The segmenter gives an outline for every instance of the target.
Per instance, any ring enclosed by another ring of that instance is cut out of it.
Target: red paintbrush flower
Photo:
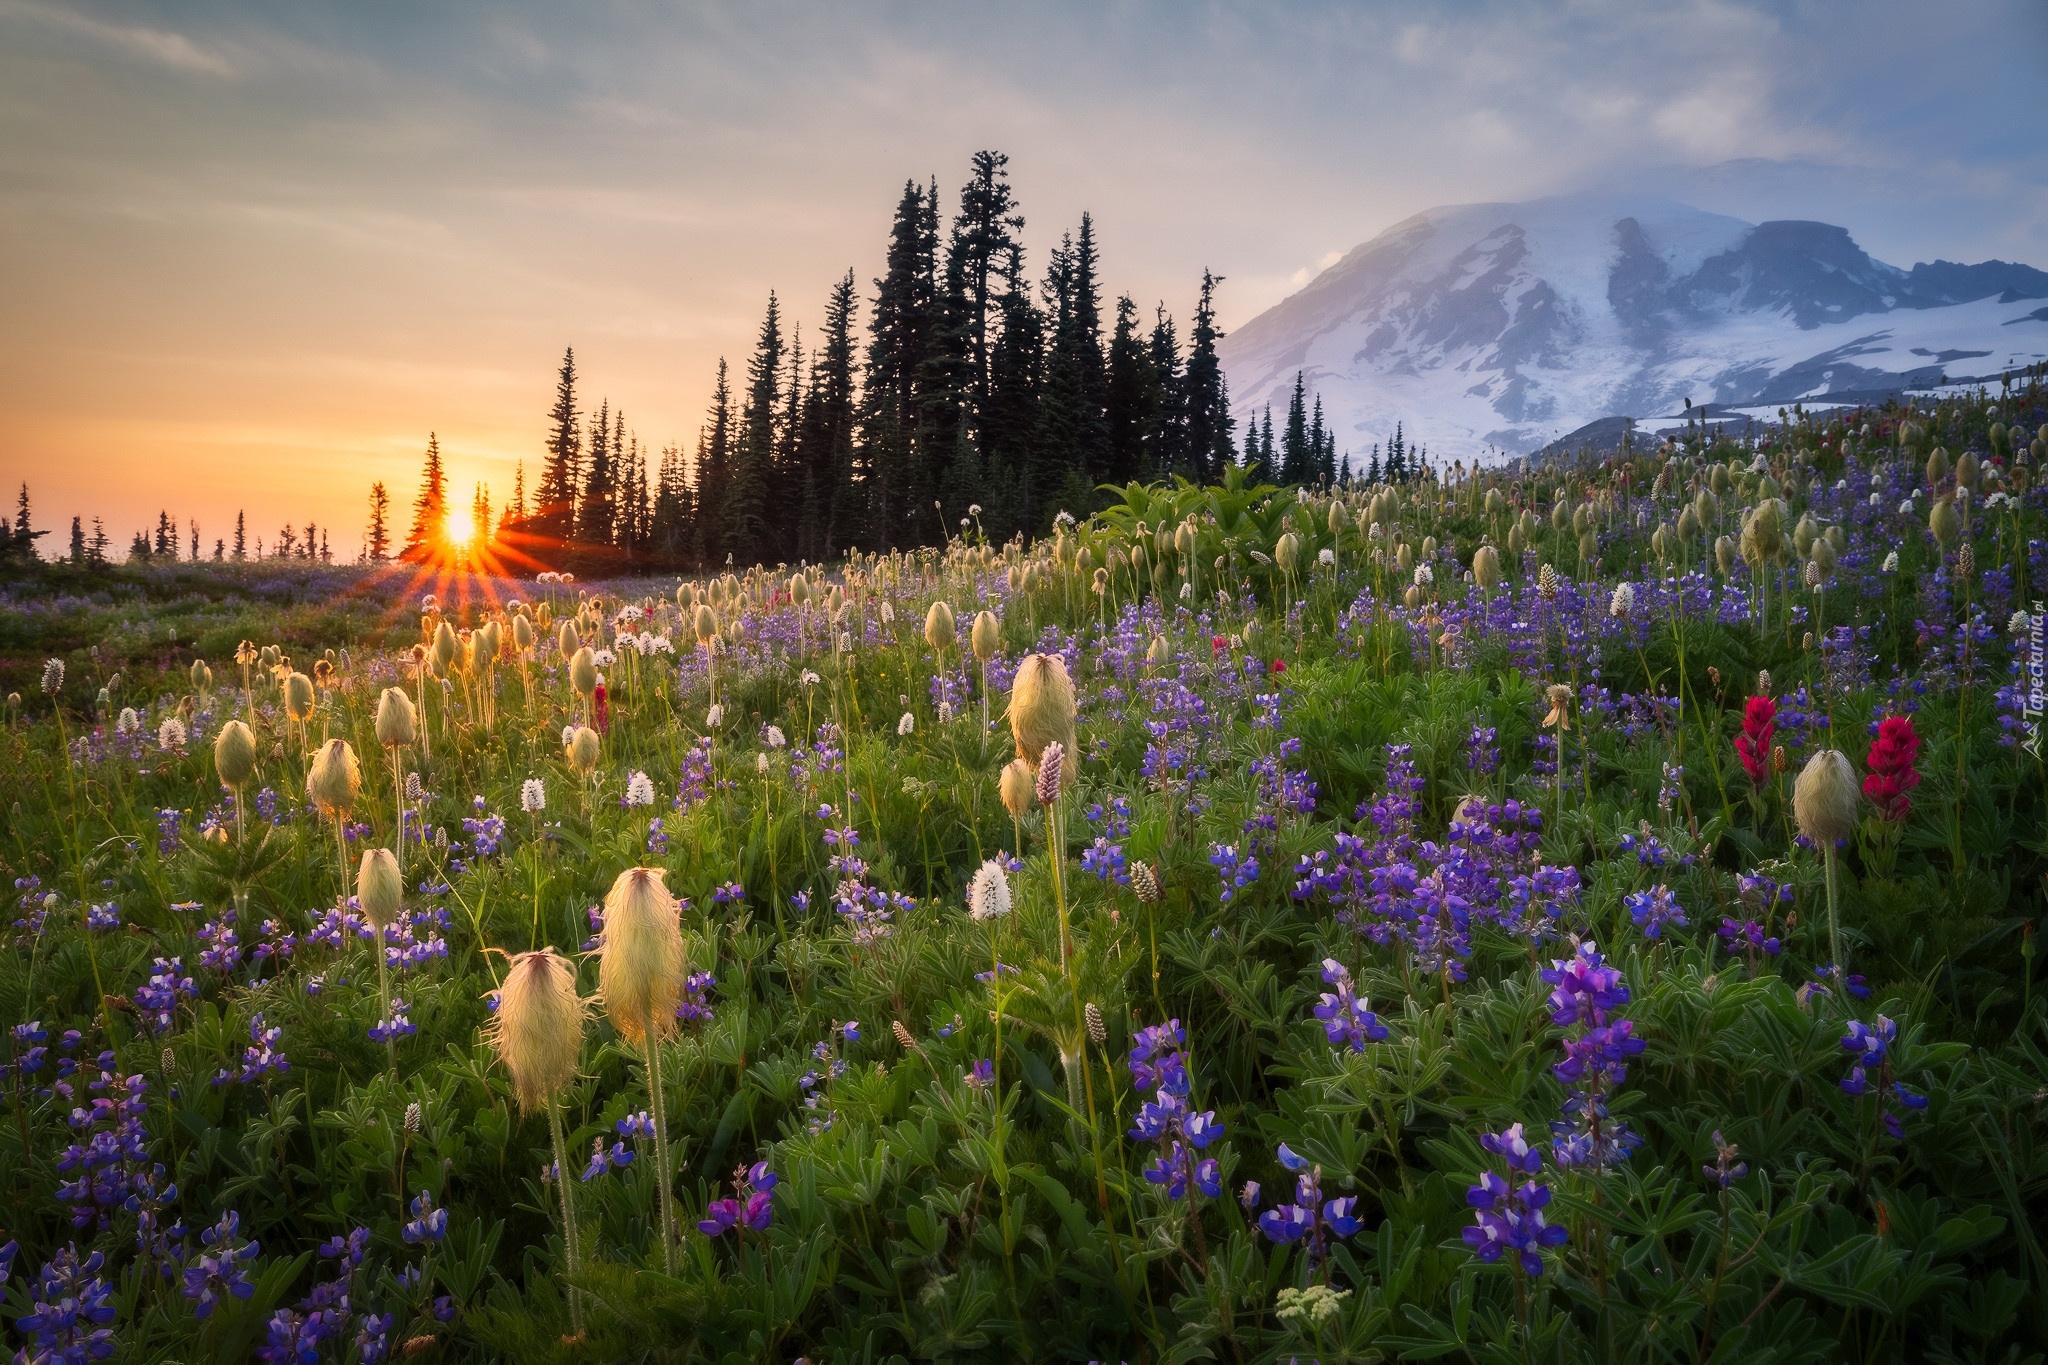
[[[1884,820],[1894,822],[1903,821],[1911,810],[1910,790],[1922,779],[1914,767],[1922,744],[1909,718],[1893,717],[1882,721],[1876,738],[1869,749],[1866,761],[1869,772],[1862,786],[1863,793],[1871,800]]]
[[[601,733],[608,733],[608,689],[601,680],[595,687],[593,697],[593,716],[596,729]]]
[[[1772,777],[1772,745],[1776,707],[1775,702],[1767,696],[1752,696],[1747,699],[1742,727],[1743,732],[1734,739],[1734,747],[1752,784],[1761,789]]]
[[[1284,659],[1275,659],[1271,666],[1270,672],[1276,674],[1285,673],[1287,665]]]
[[[1227,649],[1229,645],[1228,637],[1220,635],[1212,637],[1212,658],[1219,655]]]

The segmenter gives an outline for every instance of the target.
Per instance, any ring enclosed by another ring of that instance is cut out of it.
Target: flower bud
[[[582,1040],[585,1005],[576,988],[576,972],[572,963],[549,947],[514,955],[498,995],[498,1008],[487,1026],[487,1037],[511,1075],[516,1099],[523,1113],[546,1107],[573,1083]]]
[[[523,612],[512,617],[512,636],[515,648],[523,655],[532,648],[534,641],[534,631],[533,622]]]
[[[1475,551],[1471,566],[1475,583],[1483,590],[1492,590],[1499,585],[1502,576],[1498,551],[1491,544],[1483,544]]]
[[[1945,550],[1955,543],[1961,533],[1961,521],[1959,512],[1953,500],[1944,498],[1935,502],[1930,510],[1929,519],[1929,529],[1940,547]]]
[[[380,745],[387,748],[397,748],[411,745],[417,741],[417,717],[411,698],[402,688],[390,687],[381,692],[375,714],[375,733]]]
[[[994,656],[1000,646],[1000,625],[992,611],[983,610],[975,617],[970,634],[970,643],[977,660],[985,663]],[[1098,570],[1098,576],[1103,572]]]
[[[189,678],[194,691],[203,694],[211,690],[212,679],[211,669],[203,659],[195,659],[189,669]]]
[[[216,737],[215,750],[216,769],[221,781],[230,788],[239,790],[251,779],[257,763],[257,748],[254,734],[242,720],[232,719],[224,724]]]
[[[564,619],[557,634],[557,648],[560,655],[564,660],[572,659],[581,646],[575,623],[572,619]]]
[[[361,771],[355,752],[347,742],[338,738],[328,740],[317,752],[309,769],[306,784],[307,797],[325,818],[342,818],[352,809],[361,786]]]
[[[1161,888],[1156,874],[1148,863],[1134,860],[1130,865],[1130,872],[1133,890],[1140,902],[1148,904],[1157,903],[1161,897]]]
[[[439,670],[445,671],[452,666],[461,650],[460,642],[451,624],[443,619],[436,628],[431,651]]]
[[[312,680],[304,674],[294,671],[285,678],[282,685],[282,701],[287,714],[292,721],[302,724],[311,718],[315,705],[315,690]]]
[[[936,652],[943,653],[953,647],[956,641],[956,626],[954,614],[950,605],[942,600],[931,603],[925,622],[924,634],[929,646]]]
[[[1796,780],[1793,800],[1795,820],[1800,832],[1819,848],[1828,849],[1852,832],[1858,812],[1860,788],[1850,761],[1839,750],[1825,749],[1815,753]]]
[[[571,769],[582,776],[588,776],[597,767],[601,754],[601,742],[596,732],[588,726],[576,726],[572,732],[565,746],[565,759]]]
[[[391,849],[372,847],[365,850],[360,861],[357,879],[357,895],[360,908],[370,924],[381,930],[395,922],[402,907],[403,891],[403,877],[396,858]]]
[[[600,995],[613,1026],[632,1045],[645,1045],[651,1028],[657,1038],[672,1032],[685,969],[678,905],[663,883],[664,869],[636,866],[620,873],[604,900],[605,921],[600,943]]]
[[[1146,654],[1146,661],[1149,667],[1162,668],[1169,664],[1172,656],[1171,648],[1164,635],[1154,637],[1148,646]]]
[[[580,694],[587,698],[594,696],[598,678],[597,669],[593,653],[587,645],[578,648],[569,663],[569,677],[572,687]]]
[[[1033,774],[1029,762],[1021,757],[1015,759],[1003,768],[999,777],[999,792],[1002,803],[1013,819],[1020,820],[1028,813],[1035,801],[1035,795]]]

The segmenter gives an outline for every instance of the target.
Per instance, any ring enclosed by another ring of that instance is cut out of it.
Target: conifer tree
[[[72,521],[69,550],[69,561],[74,567],[83,565],[86,557],[86,541],[81,517],[74,515]]]
[[[1157,304],[1149,349],[1159,396],[1159,407],[1152,432],[1147,435],[1144,461],[1137,477],[1146,482],[1166,479],[1176,467],[1185,467],[1187,439],[1185,404],[1185,375],[1174,324],[1163,303]],[[1225,439],[1226,461],[1232,456]]]
[[[1279,467],[1276,459],[1273,422],[1271,408],[1269,404],[1264,411],[1260,456],[1261,465],[1267,479],[1272,480],[1277,476]]]
[[[867,543],[885,549],[899,544],[898,531],[906,518],[920,455],[923,396],[936,327],[937,183],[928,192],[912,181],[907,181],[892,224],[884,275],[874,281],[876,291],[865,358],[859,460],[856,476]]]
[[[740,564],[769,562],[766,511],[773,466],[782,356],[784,346],[778,300],[772,291],[754,354],[749,364],[747,398],[742,410],[733,471],[726,493],[723,520],[728,550]]]
[[[389,507],[390,499],[384,483],[376,480],[372,486],[369,497],[369,520],[365,535],[365,549],[368,560],[374,563],[385,563],[390,556]]]
[[[580,484],[582,447],[579,432],[573,347],[566,352],[558,377],[556,400],[548,415],[552,427],[545,443],[546,456],[535,498],[534,529],[542,535],[565,541],[574,533],[575,513]]]
[[[787,346],[788,368],[782,382],[780,411],[775,424],[768,497],[771,506],[787,510],[767,518],[766,542],[760,553],[763,562],[787,562],[804,556],[799,547],[806,513],[804,472],[802,466],[801,447],[804,374],[800,326],[793,324]]]
[[[434,558],[444,549],[448,508],[444,471],[436,433],[431,433],[425,456],[421,488],[415,500],[413,522],[399,559],[418,564]]]
[[[232,557],[237,562],[247,560],[247,546],[245,530],[245,512],[238,510],[234,535]]]
[[[90,563],[96,566],[104,566],[107,562],[110,539],[106,531],[103,518],[96,515],[93,520],[94,530],[89,546],[88,554]]]
[[[676,444],[670,443],[662,448],[651,511],[649,537],[651,553],[658,564],[670,568],[681,567],[688,546],[689,493],[682,451]]]
[[[528,514],[523,458],[516,465],[513,497],[504,510],[504,522],[512,526],[517,526],[526,521]]]
[[[1226,384],[1215,345],[1224,334],[1215,326],[1214,305],[1215,288],[1223,279],[1204,270],[1192,332],[1185,379],[1185,416],[1186,448],[1181,471],[1197,482],[1207,482],[1219,477],[1232,452],[1231,426]],[[1266,448],[1263,455],[1270,465],[1271,451]]]
[[[697,564],[708,566],[720,563],[733,548],[726,527],[727,501],[733,474],[734,418],[727,362],[720,358],[709,423],[700,434],[695,495],[695,511],[692,547]]]
[[[1281,441],[1281,459],[1279,469],[1279,481],[1284,485],[1300,485],[1309,482],[1311,465],[1304,397],[1304,376],[1299,370],[1290,399]]]
[[[1107,437],[1107,459],[1102,474],[1103,481],[1119,485],[1149,477],[1150,454],[1164,406],[1165,388],[1151,347],[1139,332],[1135,307],[1127,295],[1117,300],[1115,322],[1108,351],[1104,418]]]
[[[1003,539],[1039,521],[1042,493],[1035,490],[1034,471],[1040,439],[1039,426],[1045,379],[1045,318],[1021,283],[1021,264],[1009,271],[1014,285],[1003,295],[1003,321],[991,358],[991,391],[980,421],[980,460],[984,476],[984,492],[967,505],[984,504],[983,526],[995,539]]]
[[[587,455],[583,467],[583,480],[574,526],[574,539],[588,545],[604,545],[612,543],[617,477],[617,452],[614,446],[611,413],[608,398],[587,423]]]
[[[808,398],[804,405],[800,450],[803,504],[799,554],[812,561],[825,562],[843,551],[852,526],[854,462],[855,408],[852,325],[857,302],[854,273],[850,270],[834,287],[826,306],[823,344],[812,364]]]

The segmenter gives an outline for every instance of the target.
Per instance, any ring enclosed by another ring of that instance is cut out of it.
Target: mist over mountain
[[[2048,271],[1999,260],[1964,265],[1940,260],[1903,269],[1871,258],[1842,226],[1806,221],[1746,222],[1659,198],[1590,195],[1431,209],[1357,247],[1295,294],[1230,333],[1219,346],[1239,421],[1270,404],[1283,412],[1298,371],[1320,396],[1339,447],[1356,457],[1391,436],[1398,420],[1442,458],[1522,454],[1602,417],[1669,417],[1691,401],[1728,407],[1763,406],[1930,384],[2048,361]]]

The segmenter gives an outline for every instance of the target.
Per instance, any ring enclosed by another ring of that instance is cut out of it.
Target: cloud
[[[82,12],[32,3],[27,0],[0,0],[0,18],[24,19],[88,38],[123,54],[181,70],[218,76],[233,75],[234,67],[224,54],[204,47],[181,33],[141,26],[123,25],[95,19]]]

